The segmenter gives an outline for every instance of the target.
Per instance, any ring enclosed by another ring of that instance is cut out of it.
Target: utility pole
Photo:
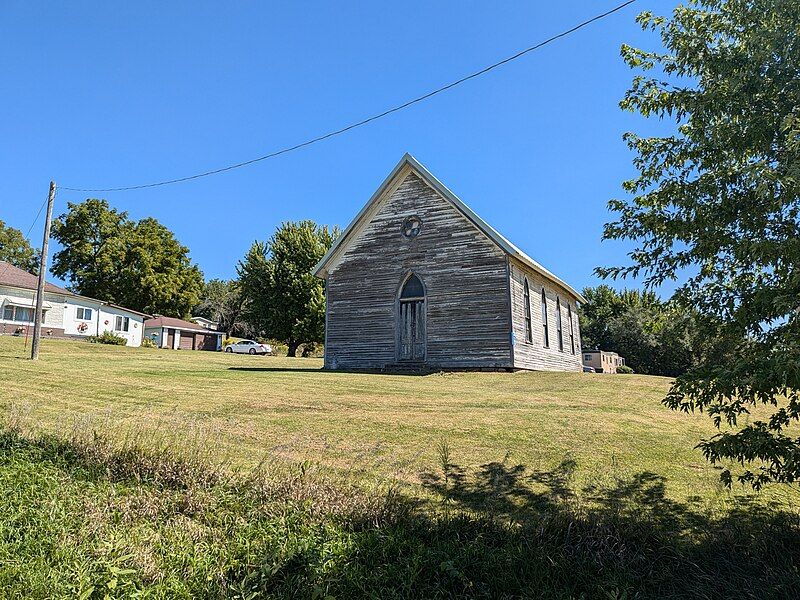
[[[47,264],[48,249],[51,225],[52,213],[56,190],[56,185],[54,181],[50,181],[50,185],[46,215],[39,268],[35,314],[34,330],[31,349],[31,360],[38,360],[39,348],[41,333],[42,310]]]

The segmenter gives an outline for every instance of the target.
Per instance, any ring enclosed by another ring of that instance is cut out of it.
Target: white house
[[[107,330],[127,339],[127,346],[140,346],[144,328],[144,321],[149,315],[110,303],[75,294],[51,283],[46,283],[43,304],[42,337],[82,338],[101,334]],[[4,261],[0,261],[0,335],[21,335],[32,332],[34,319],[37,277]]]
[[[210,319],[204,317],[198,316],[192,316],[190,320],[200,326],[208,330],[217,331],[219,327],[219,323]]]

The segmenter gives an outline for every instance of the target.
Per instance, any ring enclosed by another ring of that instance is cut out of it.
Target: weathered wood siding
[[[510,268],[512,311],[515,343],[514,348],[514,367],[520,369],[564,371],[582,371],[580,335],[576,297],[517,260],[510,257]],[[526,342],[524,298],[524,281],[527,276],[530,291],[532,342]],[[546,295],[549,330],[549,347],[544,346],[544,330],[542,325],[541,294],[543,287]],[[563,352],[559,350],[556,325],[556,299],[560,298],[564,347]],[[569,306],[572,310],[572,324],[575,342],[575,352],[573,355],[570,343]]]
[[[388,188],[387,195],[364,227],[353,231],[353,239],[335,260],[326,283],[327,302],[325,368],[380,368],[397,363],[397,313],[399,288],[409,272],[417,273],[426,288],[426,315],[427,343],[425,363],[432,367],[450,368],[467,367],[511,367],[510,312],[506,255],[452,205],[409,169],[398,174],[398,183]],[[400,233],[404,218],[418,215],[424,223],[417,238],[408,239]]]

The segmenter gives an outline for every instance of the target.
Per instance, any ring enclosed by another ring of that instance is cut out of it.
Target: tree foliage
[[[20,230],[7,225],[0,219],[0,261],[5,261],[19,268],[32,273],[38,273],[38,264],[39,258],[38,253],[30,244]]]
[[[243,318],[244,301],[238,281],[234,280],[211,279],[204,285],[199,305],[193,311],[193,315],[205,317],[217,322],[220,330],[230,335],[252,336],[251,332]]]
[[[246,320],[254,327],[268,337],[282,341],[288,345],[288,356],[295,356],[300,344],[320,343],[324,340],[325,304],[323,282],[312,275],[312,269],[332,245],[339,231],[307,221],[283,223],[267,242],[255,242],[238,268],[241,289],[246,305]]]
[[[137,222],[130,219],[126,213],[112,209],[105,200],[90,199],[80,204],[68,203],[68,211],[53,221],[53,237],[63,246],[54,256],[51,270],[54,275],[69,280],[71,289],[80,294],[112,302],[147,313],[185,317],[198,302],[203,283],[202,272],[189,260],[188,249],[177,241],[172,232],[152,217]]]
[[[652,287],[674,278],[682,281],[674,296],[675,305],[696,310],[698,335],[705,345],[697,364],[676,380],[665,402],[672,409],[706,411],[721,431],[698,445],[712,463],[738,461],[744,466],[738,478],[759,487],[770,481],[795,482],[800,476],[800,439],[790,429],[800,418],[800,175],[800,3],[781,0],[697,0],[676,8],[669,19],[642,12],[638,19],[644,29],[659,32],[664,51],[649,52],[623,45],[622,56],[629,66],[640,71],[621,104],[624,109],[676,122],[675,134],[654,138],[625,134],[639,175],[623,185],[632,198],[609,202],[619,219],[606,225],[604,238],[635,240],[630,265],[598,270],[604,276],[642,275]],[[759,405],[766,405],[769,417],[741,419]],[[726,469],[722,478],[730,484],[732,475]]]
[[[615,351],[626,359],[626,363],[637,373],[671,376],[675,376],[686,372],[693,363],[695,354],[700,349],[693,325],[695,316],[693,311],[683,311],[671,303],[662,302],[653,292],[630,290],[618,292],[605,284],[594,288],[585,288],[582,293],[588,302],[581,305],[580,321],[584,347]]]

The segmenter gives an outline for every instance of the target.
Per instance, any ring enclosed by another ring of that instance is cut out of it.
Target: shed
[[[325,369],[526,369],[582,371],[577,303],[584,301],[579,292],[516,247],[483,220],[409,154],[404,156],[314,269],[314,274],[325,280],[326,302]]]
[[[174,349],[218,351],[222,349],[222,340],[223,332],[209,330],[195,323],[172,317],[159,316],[146,321],[144,330],[145,336],[155,342],[158,347]]]

